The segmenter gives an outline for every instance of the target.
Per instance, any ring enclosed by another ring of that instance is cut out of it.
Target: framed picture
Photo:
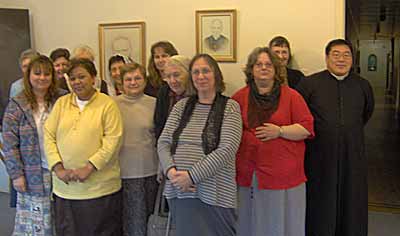
[[[196,45],[197,53],[206,53],[212,55],[217,61],[224,62],[236,62],[237,38],[237,14],[235,9],[230,9],[228,10],[200,10],[196,11]]]
[[[117,54],[125,56],[131,59],[135,62],[146,65],[146,61],[145,52],[146,48],[145,41],[145,22],[128,22],[126,23],[113,23],[99,24],[99,38],[100,60],[100,75],[102,79],[104,79],[109,76],[108,61],[110,57]]]

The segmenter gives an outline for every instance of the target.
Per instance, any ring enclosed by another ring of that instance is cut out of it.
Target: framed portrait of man
[[[236,28],[237,14],[235,9],[230,9],[226,10],[200,10],[196,11],[196,45],[197,53],[207,53],[214,57],[217,61],[224,62],[236,62],[237,32]]]
[[[120,55],[130,59],[135,62],[144,65],[146,64],[145,49],[146,51],[145,38],[145,22],[127,22],[125,23],[109,23],[99,24],[99,34],[100,66],[100,70],[101,78],[105,79],[104,78],[109,75],[108,66],[108,62],[109,58],[115,55]]]

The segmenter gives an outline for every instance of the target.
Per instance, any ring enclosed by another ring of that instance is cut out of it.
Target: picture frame
[[[106,77],[109,77],[108,61],[111,56],[119,54],[129,58],[138,63],[144,66],[146,65],[146,57],[145,50],[146,52],[145,35],[145,22],[141,21],[136,22],[110,23],[105,23],[99,24],[98,28],[99,36],[99,47],[100,55],[99,53],[100,63],[100,75],[102,79],[106,79]]]
[[[237,62],[237,13],[236,9],[227,9],[223,10],[196,10],[196,47],[197,53],[206,53],[211,55],[219,62]]]

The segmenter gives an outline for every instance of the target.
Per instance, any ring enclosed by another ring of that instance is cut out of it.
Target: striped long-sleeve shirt
[[[219,147],[206,156],[202,147],[202,133],[207,120],[211,105],[197,103],[189,122],[180,135],[175,155],[171,155],[170,148],[172,141],[172,135],[179,124],[182,112],[188,99],[186,98],[178,102],[174,107],[169,116],[166,124],[158,141],[158,150],[159,156],[162,166],[165,171],[174,166],[179,170],[187,170],[192,178],[196,187],[196,192],[181,192],[176,188],[167,180],[164,194],[168,199],[175,198],[198,198],[206,204],[228,208],[236,208],[236,202],[235,161],[235,156],[241,140],[242,128],[242,123],[239,104],[233,100],[229,99],[226,105],[221,130]]]

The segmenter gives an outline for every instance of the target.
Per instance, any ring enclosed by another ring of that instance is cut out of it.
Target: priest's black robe
[[[287,78],[289,87],[295,89],[300,81],[305,77],[303,73],[301,71],[293,69],[287,68],[286,67],[287,71]]]
[[[314,118],[315,139],[307,141],[305,169],[308,180],[307,185],[306,236],[367,236],[367,223],[368,219],[367,200],[367,162],[364,150],[364,126],[371,117],[374,107],[374,99],[372,89],[368,81],[351,72],[344,80],[338,80],[326,70],[321,72],[314,74],[300,82],[297,89],[306,101]]]

